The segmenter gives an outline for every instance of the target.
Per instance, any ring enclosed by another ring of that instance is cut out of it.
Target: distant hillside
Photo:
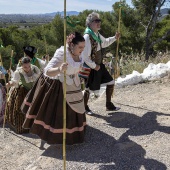
[[[61,14],[59,15],[64,16],[64,11],[60,12],[56,12],[43,14],[49,16],[53,16],[53,17],[57,14]],[[74,15],[78,15],[80,13],[76,11],[67,11],[66,14],[67,15],[71,16]]]
[[[169,14],[170,14],[170,8],[165,8],[161,10],[161,16],[159,18],[160,21]]]
[[[53,18],[52,16],[41,14],[0,14],[0,23],[26,23],[45,22],[43,23],[47,22],[48,23],[49,21],[50,23]]]
[[[5,23],[3,24],[8,23],[47,23],[51,22],[53,18],[54,18],[56,14],[58,14],[62,16],[64,16],[64,11],[60,12],[57,12],[41,14],[0,14],[0,23]],[[77,15],[80,13],[76,11],[69,11],[65,13],[67,14],[65,15],[69,15],[69,16],[73,15]]]
[[[170,14],[170,8],[163,8],[165,9],[161,9],[161,14],[164,15]]]
[[[52,21],[56,14],[58,14],[62,16],[64,16],[64,11],[60,12],[56,12],[41,14],[0,14],[0,26],[5,26],[7,24],[20,23],[24,25],[24,24],[29,23],[48,23]],[[170,10],[170,8],[165,8],[161,10],[161,12],[162,16],[160,17],[161,19],[165,16],[167,15]],[[75,11],[67,11],[66,14],[67,15],[71,16],[74,15],[79,15],[79,12]]]

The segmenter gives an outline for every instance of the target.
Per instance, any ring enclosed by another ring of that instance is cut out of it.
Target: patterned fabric
[[[79,74],[79,77],[86,79],[88,79],[91,69],[88,65],[84,62],[80,70],[78,76]],[[90,34],[91,48],[92,46],[91,59],[93,61],[95,61],[97,50],[98,42],[95,41],[91,35]]]
[[[6,91],[4,87],[3,88],[2,84],[0,84],[0,124],[4,123],[3,122],[3,119],[5,111],[6,99]]]
[[[6,109],[7,117],[7,121],[8,123],[16,133],[24,133],[29,131],[22,128],[22,125],[25,119],[25,115],[23,114],[22,113],[20,108],[23,101],[25,97],[28,92],[32,87],[34,83],[38,77],[40,72],[38,68],[35,66],[31,65],[32,73],[32,74],[31,78],[27,78],[27,75],[23,70],[23,69],[19,67],[14,73],[14,76],[11,81],[15,83],[18,86],[16,87],[11,87],[9,93],[9,97],[7,103],[7,111]],[[38,72],[35,71],[35,69],[36,67]],[[19,87],[18,85],[19,83]],[[27,82],[26,80],[27,79]]]
[[[98,42],[94,40],[92,36],[90,34],[91,48],[92,48],[91,53],[91,60],[94,61],[95,61],[96,54],[97,52]]]
[[[83,37],[85,38],[85,47],[81,55],[83,61],[89,66],[93,69],[96,67],[95,61],[92,61],[90,56],[91,56],[92,47],[91,46],[90,36],[89,34],[85,34]],[[116,41],[115,37],[116,36],[107,38],[103,37],[100,33],[99,35],[102,41],[101,45],[100,43],[98,43],[97,50],[97,51],[101,50],[101,47],[104,48],[108,47],[110,45],[115,41]]]
[[[21,84],[18,88],[15,87],[11,88],[10,93],[9,99],[7,103],[7,108],[6,112],[7,122],[16,133],[24,133],[29,131],[27,129],[27,131],[22,128],[22,125],[24,121],[25,117],[24,113],[23,115],[20,108],[23,101],[25,97],[28,92]]]
[[[79,77],[86,79],[88,78],[91,70],[91,68],[84,62],[80,70],[78,76],[79,74]]]

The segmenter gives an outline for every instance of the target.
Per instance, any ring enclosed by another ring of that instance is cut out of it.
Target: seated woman
[[[13,76],[11,80],[6,84],[6,88],[8,88],[12,87],[10,90],[10,95],[7,102],[7,111],[6,109],[7,117],[7,121],[17,133],[23,133],[24,131],[24,129],[22,127],[23,122],[24,122],[25,117],[26,116],[21,113],[21,109],[20,108],[23,101],[25,97],[28,92],[32,87],[34,83],[37,79],[40,74],[40,71],[38,67],[33,65],[31,65],[30,60],[28,57],[23,57],[21,61],[21,67],[18,67]]]
[[[66,144],[71,145],[84,142],[85,127],[86,125],[85,111],[82,91],[79,76],[78,78],[78,73],[82,63],[80,55],[83,50],[85,46],[85,41],[82,35],[76,32],[67,36],[66,60],[66,64],[64,61],[64,48],[63,46],[57,49],[53,57],[48,64],[44,70],[44,74],[41,75],[24,102],[25,104],[22,110],[26,114],[26,118],[23,127],[26,129],[30,129],[30,132],[39,136],[43,140],[44,140],[49,144],[62,144],[63,140],[63,101],[64,71],[66,71],[66,135]]]

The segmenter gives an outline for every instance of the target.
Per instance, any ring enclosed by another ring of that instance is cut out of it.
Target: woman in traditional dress
[[[23,125],[24,129],[30,129],[30,132],[39,136],[43,140],[50,144],[63,144],[63,89],[64,75],[64,71],[66,71],[66,135],[66,144],[71,145],[84,142],[84,138],[86,122],[84,105],[83,96],[81,89],[80,78],[79,80],[78,74],[80,67],[82,63],[81,58],[79,57],[85,46],[85,41],[82,35],[76,32],[71,34],[67,38],[66,59],[66,63],[64,63],[64,48],[63,46],[57,49],[53,57],[48,64],[44,70],[44,74],[41,75],[27,97],[24,101],[25,105],[22,109],[23,112],[26,113],[26,119]]]
[[[31,65],[31,60],[27,57],[23,57],[21,61],[21,67],[18,67],[14,73],[14,74],[11,80],[6,84],[6,88],[8,88],[12,87],[10,90],[10,95],[7,102],[7,121],[12,128],[13,128],[15,132],[19,133],[23,133],[24,131],[24,129],[22,127],[22,125],[25,119],[25,115],[23,115],[20,108],[23,101],[25,97],[28,92],[32,87],[34,83],[37,79],[40,74],[40,71],[38,67],[33,65]]]

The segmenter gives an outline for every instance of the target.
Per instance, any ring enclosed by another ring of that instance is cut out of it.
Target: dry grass
[[[121,54],[120,65],[121,75],[124,76],[132,73],[133,70],[138,71],[140,73],[142,73],[145,68],[151,63],[157,64],[160,63],[168,63],[166,62],[170,61],[170,51],[168,51],[165,53],[158,52],[156,56],[152,57],[150,57],[149,61],[145,61],[145,57],[144,53],[138,54],[134,54],[132,53],[131,55]],[[106,59],[110,61],[110,58]]]

